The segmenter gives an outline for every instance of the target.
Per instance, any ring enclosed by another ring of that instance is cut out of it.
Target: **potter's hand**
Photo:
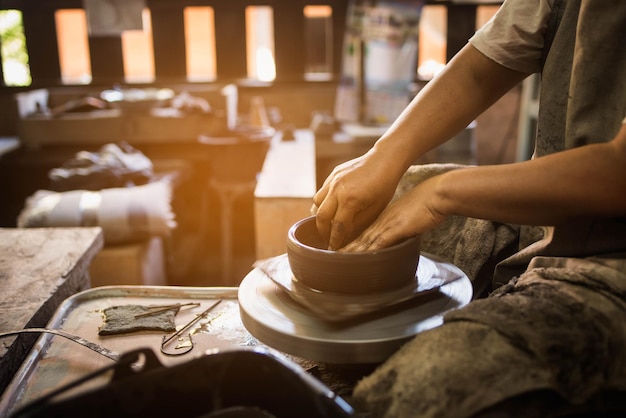
[[[403,196],[389,205],[373,223],[356,239],[342,249],[342,251],[372,251],[391,246],[409,237],[421,234],[440,225],[447,217],[436,209],[436,202],[435,184],[438,180],[437,176],[421,183]]]
[[[399,178],[397,173],[391,174],[388,164],[394,164],[388,159],[384,161],[377,161],[375,156],[371,151],[362,156],[337,166],[328,177],[321,188],[314,197],[313,201],[317,208],[317,227],[321,235],[329,244],[329,249],[339,249],[356,237],[381,213],[394,194]]]

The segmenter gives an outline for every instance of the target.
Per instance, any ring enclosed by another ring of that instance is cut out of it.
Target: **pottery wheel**
[[[471,299],[473,291],[471,282],[463,272],[452,264],[437,261],[422,255],[416,272],[417,280],[435,280],[439,277],[449,277],[450,273],[459,274],[459,279],[444,284],[435,292],[429,292],[422,298],[413,299],[410,304],[343,323],[333,323],[323,320],[301,305],[258,268],[253,269],[243,280],[239,286],[238,297],[242,322],[248,331],[261,342],[279,351],[306,359],[331,363],[376,363],[384,361],[404,343],[420,332],[441,325],[444,312],[466,305]]]

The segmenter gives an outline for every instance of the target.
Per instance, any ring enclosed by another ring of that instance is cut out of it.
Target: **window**
[[[29,62],[24,33],[21,10],[0,10],[0,56],[2,65],[4,84],[8,86],[27,86],[31,84],[31,76],[28,62]]]
[[[305,40],[307,49],[306,54],[305,80],[327,80],[332,78],[333,68],[333,42],[332,19],[332,7],[325,5],[310,5],[304,7],[303,11],[305,18]]]
[[[214,17],[214,10],[210,7],[185,7],[184,12],[185,40],[186,54],[186,65],[187,79],[190,81],[208,81],[215,80],[217,75],[216,68],[215,34]]]
[[[155,77],[155,72],[151,22],[150,13],[148,9],[144,9],[142,14],[143,26],[143,30],[131,30],[122,32],[122,50],[125,80],[128,83],[148,83],[154,81]]]
[[[246,9],[246,44],[247,74],[250,79],[266,82],[273,81],[276,77],[276,70],[275,61],[273,19],[273,9],[268,6],[248,6]]]
[[[92,79],[87,20],[84,9],[62,9],[55,12],[61,76],[63,84],[89,84]],[[129,83],[145,83],[154,81],[155,76],[150,13],[148,9],[144,9],[142,13],[142,20],[143,30],[131,30],[123,31],[121,36],[125,81]]]
[[[59,54],[60,69],[63,84],[90,84],[92,76],[88,40],[86,15],[83,9],[64,9],[55,11],[55,17]]]
[[[419,40],[418,75],[420,79],[428,80],[442,70],[446,62],[446,53],[447,41],[446,37],[447,23],[447,10],[446,6],[438,5],[425,5],[422,10],[420,22]]]

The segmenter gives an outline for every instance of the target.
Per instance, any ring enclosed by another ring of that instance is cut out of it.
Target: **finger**
[[[329,239],[329,250],[338,250],[348,243],[353,237],[353,226],[355,211],[347,205],[345,204],[337,207],[335,214],[331,222],[331,229]]]
[[[338,250],[343,246],[345,238],[345,232],[346,226],[343,222],[333,219],[331,222],[331,226],[328,244],[328,250]]]
[[[357,252],[374,251],[384,247],[380,243],[378,239],[380,236],[376,231],[375,227],[369,228],[365,231],[361,235],[351,242],[342,249],[347,252]]]
[[[357,238],[339,250],[342,252],[363,252],[368,251],[369,247],[369,243],[359,238]]]
[[[353,241],[344,247],[345,251],[357,252],[368,251],[374,251],[389,247],[411,236],[409,232],[404,230],[397,222],[388,223],[381,219],[372,225]]]
[[[319,233],[325,242],[329,243],[331,234],[332,220],[335,215],[337,207],[337,200],[334,198],[328,198],[323,201],[318,207],[316,217],[316,226]]]
[[[328,194],[329,190],[329,182],[327,178],[321,188],[317,191],[313,198],[313,203],[318,207],[321,205],[326,198]]]

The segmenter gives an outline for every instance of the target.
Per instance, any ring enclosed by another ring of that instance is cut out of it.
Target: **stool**
[[[247,193],[252,193],[256,185],[256,180],[245,182],[221,181],[213,177],[210,181],[210,185],[217,193],[220,201],[221,219],[221,243],[220,247],[221,255],[221,273],[223,286],[234,286],[238,285],[232,276],[233,258],[234,253],[233,246],[233,208],[235,200],[239,197]]]
[[[232,276],[233,258],[233,239],[232,235],[233,217],[233,206],[236,198],[246,193],[253,195],[257,180],[257,175],[261,170],[272,139],[275,134],[274,128],[254,127],[241,127],[237,130],[225,132],[221,135],[201,135],[197,140],[202,144],[207,145],[208,159],[211,165],[211,176],[208,182],[208,186],[216,191],[220,201],[221,215],[221,267],[222,285],[228,286],[239,285]]]

